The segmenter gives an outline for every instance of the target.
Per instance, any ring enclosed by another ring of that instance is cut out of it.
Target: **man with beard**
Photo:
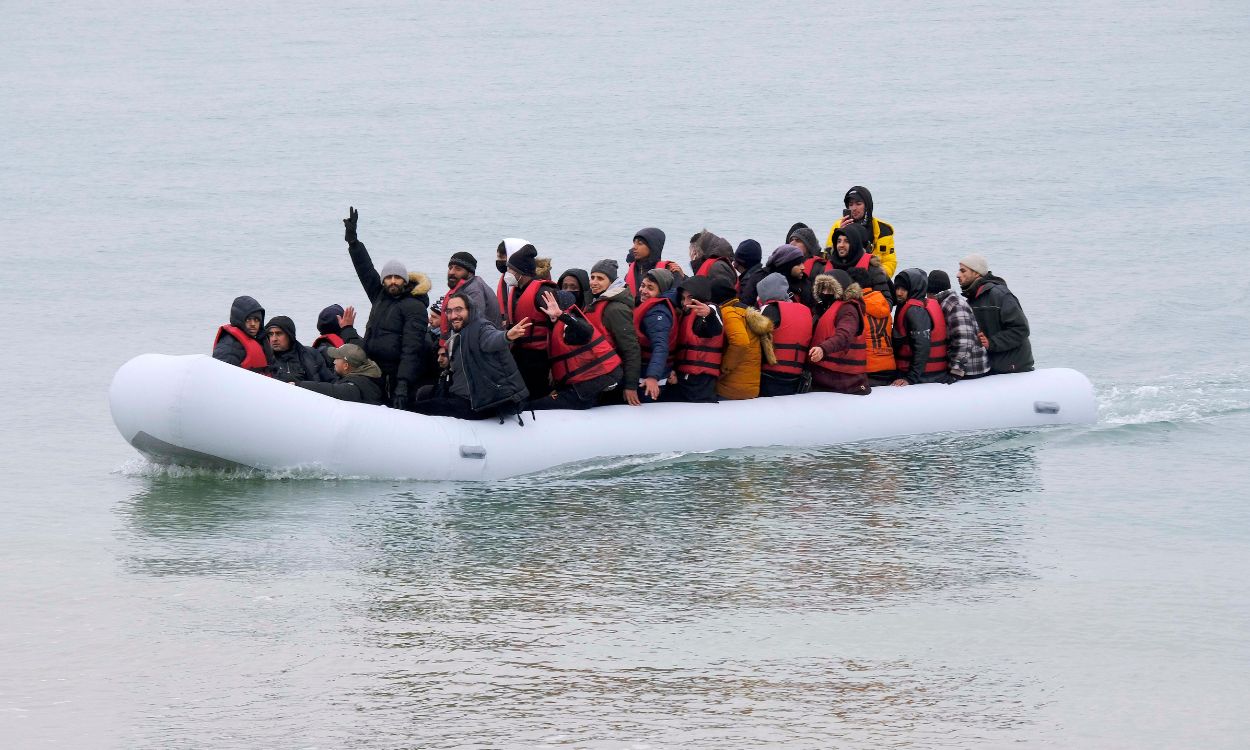
[[[357,237],[358,211],[351,206],[348,218],[344,219],[345,237],[353,264],[364,291],[372,303],[364,337],[365,350],[381,369],[387,401],[393,409],[407,408],[411,393],[421,376],[424,365],[428,331],[428,317],[425,303],[412,294],[413,288],[406,268],[397,260],[389,260],[379,272],[374,266],[367,250]]]
[[[453,254],[448,262],[447,279],[448,290],[440,305],[440,311],[452,294],[462,290],[469,298],[476,309],[482,311],[483,319],[501,329],[503,322],[498,300],[495,294],[480,277],[476,276],[477,260],[471,253],[461,251]],[[438,325],[440,343],[444,343],[449,332],[445,312],[439,312],[436,320],[431,314],[430,326]]]
[[[298,342],[294,322],[288,316],[275,316],[266,325],[265,332],[274,354],[274,377],[285,382],[313,381],[330,383],[334,376],[321,353]]]
[[[989,351],[989,373],[998,374],[1032,371],[1034,364],[1029,337],[1030,331],[1028,321],[1018,300],[1008,288],[1004,280],[990,272],[986,258],[978,254],[971,254],[960,260],[957,278],[964,296],[968,300],[980,329],[978,336],[981,345]]]
[[[851,224],[845,227],[834,228],[832,251],[830,258],[830,269],[842,270],[850,274],[853,269],[859,269],[866,274],[870,282],[863,290],[873,289],[881,293],[892,303],[894,296],[892,282],[883,269],[880,258],[866,251],[867,238],[863,226],[856,224]]]
[[[341,400],[376,405],[383,404],[383,393],[381,383],[381,372],[377,365],[365,355],[365,351],[355,344],[343,344],[342,346],[329,348],[328,353],[333,363],[333,370],[336,376],[330,382],[312,381],[298,381],[295,385]]]
[[[827,241],[828,246],[834,246],[834,230],[856,224],[863,228],[868,239],[868,251],[880,259],[884,270],[888,277],[895,276],[896,264],[894,229],[892,225],[875,217],[873,213],[874,207],[872,195],[866,187],[856,185],[849,189],[844,197],[844,215],[831,228]]]
[[[266,375],[270,375],[274,356],[267,339],[261,335],[265,313],[263,307],[251,296],[240,296],[233,301],[230,312],[229,324],[219,327],[211,357],[226,363]]]

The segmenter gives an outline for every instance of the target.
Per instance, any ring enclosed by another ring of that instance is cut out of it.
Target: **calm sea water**
[[[1028,3],[836,5],[383,3],[319,8],[281,1],[229,5],[44,3],[7,7],[0,30],[2,284],[10,328],[0,450],[0,744],[6,747],[592,747],[923,747],[1240,748],[1250,729],[1250,490],[1250,364],[1243,265],[1250,228],[1250,12],[1243,3]],[[449,253],[468,248],[488,267],[500,237],[528,237],[561,269],[623,254],[637,227],[664,227],[675,257],[699,228],[773,247],[799,219],[825,231],[850,184],[870,185],[881,217],[896,223],[901,265],[953,270],[960,255],[980,250],[1024,301],[1040,366],[1076,366],[1096,381],[1102,416],[1095,428],[985,434],[816,450],[618,459],[488,486],[170,473],[144,464],[114,431],[104,396],[114,369],[139,352],[205,352],[234,295],[248,292],[310,334],[317,309],[333,301],[365,307],[340,235],[348,204],[361,209],[361,235],[380,263],[393,255],[439,279]]]

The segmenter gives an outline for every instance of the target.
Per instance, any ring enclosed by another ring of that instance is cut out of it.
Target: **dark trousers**
[[[898,371],[883,371],[875,373],[868,373],[868,379],[869,385],[874,387],[881,386],[890,386],[894,381],[900,377]]]
[[[518,348],[514,348],[512,352],[514,360],[525,384],[531,398],[537,400],[551,392],[550,375],[550,367],[547,353],[543,351]]]
[[[767,397],[793,395],[799,392],[802,381],[802,377],[798,375],[791,376],[779,375],[767,372],[761,372],[761,376],[759,397]]]
[[[663,388],[661,394],[661,401],[700,403],[715,403],[719,400],[716,391],[717,377],[709,374],[697,375],[683,375],[679,374],[677,383]]]
[[[422,400],[418,400],[410,409],[414,412],[431,416],[443,416],[471,420],[480,420],[496,416],[496,409],[473,411],[468,400],[454,395],[436,396]]]
[[[543,397],[533,399],[524,406],[522,411],[561,409],[583,410],[599,405],[601,401],[601,396],[614,393],[620,380],[620,369],[618,368],[612,372],[597,378],[560,389]]]

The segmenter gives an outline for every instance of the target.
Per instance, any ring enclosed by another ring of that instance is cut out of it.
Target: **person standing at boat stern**
[[[927,276],[922,269],[910,268],[899,273],[894,282],[897,303],[893,327],[893,344],[899,376],[890,384],[898,387],[917,384],[942,381],[947,373],[946,349],[947,337],[945,317],[937,301],[927,297]]]
[[[348,218],[344,219],[345,237],[356,273],[371,306],[364,337],[366,353],[381,369],[388,402],[394,408],[405,409],[424,368],[428,343],[428,318],[424,294],[419,285],[412,282],[404,265],[397,260],[389,260],[380,271],[375,268],[366,247],[357,238],[358,211],[352,207]],[[428,278],[424,283],[426,292],[429,287]]]
[[[228,325],[219,327],[214,343],[212,358],[255,372],[271,375],[274,358],[273,352],[267,339],[262,333],[265,310],[255,299],[249,296],[239,296],[232,303]]]
[[[285,382],[311,381],[330,382],[336,378],[321,353],[298,342],[294,321],[287,316],[275,316],[266,325],[265,332],[274,354],[274,377]]]
[[[1028,321],[1018,300],[1008,288],[1004,280],[990,273],[987,260],[979,254],[971,254],[960,261],[958,279],[964,295],[968,300],[980,328],[979,339],[989,354],[990,373],[997,374],[1032,371],[1034,364],[1029,337],[1030,331]]]
[[[501,414],[513,414],[529,395],[524,381],[511,352],[511,345],[527,335],[531,326],[530,321],[522,320],[505,332],[488,323],[475,312],[467,295],[457,292],[447,300],[445,310],[451,329],[447,345],[448,366],[450,379],[447,395],[437,395],[436,386],[424,386],[419,393],[413,411],[432,416],[446,416],[465,419],[483,419]]]
[[[962,295],[953,292],[948,274],[941,270],[932,270],[928,277],[928,295],[937,300],[946,319],[948,344],[947,349],[948,374],[940,381],[951,385],[959,380],[978,378],[989,373],[989,363],[987,353],[979,338],[980,330],[972,310]]]

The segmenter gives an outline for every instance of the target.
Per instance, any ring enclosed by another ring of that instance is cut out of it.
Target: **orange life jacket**
[[[540,351],[546,351],[552,328],[552,323],[545,312],[541,311],[538,304],[538,295],[543,291],[556,292],[555,285],[547,281],[535,279],[516,294],[508,296],[511,303],[507,309],[508,324],[514,325],[524,318],[528,318],[532,325],[526,334],[513,343],[519,348]]]
[[[553,381],[557,387],[566,387],[607,375],[621,365],[621,360],[600,327],[591,321],[594,330],[590,343],[578,346],[565,344],[563,335],[567,324],[558,319],[551,332],[547,348]],[[575,304],[566,311],[570,314],[590,320]]]
[[[884,294],[876,290],[864,290],[862,304],[866,351],[866,370],[868,374],[893,372],[897,369],[892,344],[892,323],[889,304]]]
[[[857,336],[845,350],[824,356],[820,361],[808,363],[810,367],[823,369],[835,373],[857,375],[866,374],[867,352],[865,332],[867,328],[862,305],[857,299],[835,301],[818,320],[813,338],[813,345],[817,345],[836,334],[836,318],[841,307],[848,304],[855,308],[855,312],[859,322]]]
[[[762,371],[782,375],[798,375],[802,373],[812,341],[812,315],[810,309],[801,303],[790,301],[770,301],[766,303],[777,305],[780,316],[780,322],[774,329],[772,334],[774,351],[777,360],[777,364],[769,364],[765,359],[761,365]]]
[[[223,335],[229,335],[233,337],[244,347],[245,357],[239,366],[244,369],[269,375],[270,363],[260,342],[238,327],[231,325],[225,325],[220,327],[214,341],[214,346],[220,341]]]
[[[680,326],[673,327],[680,330],[677,351],[674,357],[674,368],[680,375],[704,375],[719,376],[724,344],[724,336],[723,327],[721,332],[711,337],[701,337],[694,332],[694,323],[699,319],[692,312],[682,316]]]
[[[671,368],[679,335],[678,318],[675,310],[671,302],[667,297],[659,296],[645,301],[634,310],[633,317],[635,329],[641,350],[641,360],[643,371],[648,366],[652,353],[652,343],[641,326],[642,321],[651,308],[661,304],[666,305],[672,317],[673,324],[670,328],[668,339],[668,354],[665,366]]]
[[[900,338],[900,345],[896,354],[897,366],[900,372],[906,373],[910,368],[913,352],[906,326],[906,314],[908,310],[917,307],[923,308],[931,319],[932,323],[929,359],[923,371],[926,374],[944,373],[948,370],[946,353],[947,337],[947,328],[944,314],[937,300],[927,297],[923,302],[915,299],[909,299],[896,311],[894,327],[896,336]]]
[[[327,344],[332,347],[340,347],[344,345],[344,341],[339,334],[330,333],[320,335],[313,343],[312,346],[314,349],[319,347],[323,344]]]

